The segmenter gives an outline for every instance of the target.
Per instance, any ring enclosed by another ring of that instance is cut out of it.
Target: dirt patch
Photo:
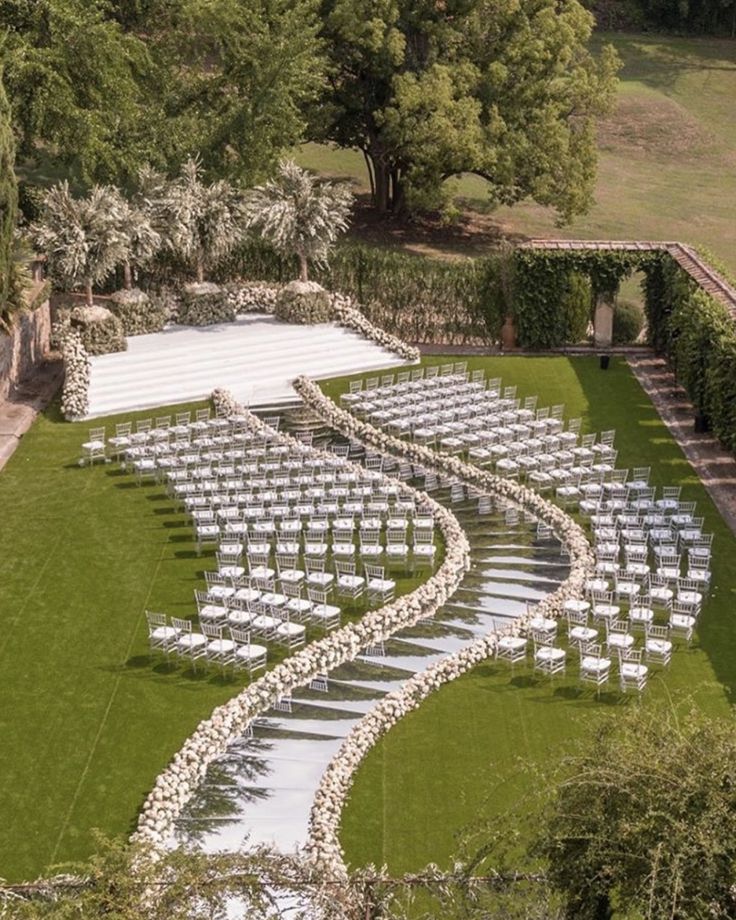
[[[352,217],[349,234],[353,239],[379,246],[396,247],[416,254],[449,259],[483,255],[503,242],[521,242],[528,238],[521,234],[506,232],[490,216],[471,210],[464,210],[456,221],[450,224],[444,223],[439,214],[428,214],[412,217],[384,217],[371,207],[369,195],[357,197]]]
[[[599,123],[598,138],[600,150],[626,154],[640,153],[665,158],[681,158],[685,155],[696,156],[709,151],[714,145],[714,136],[692,115],[683,107],[669,99],[634,96],[620,98],[614,113]]]

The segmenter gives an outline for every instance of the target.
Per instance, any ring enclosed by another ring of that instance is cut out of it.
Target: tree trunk
[[[303,282],[308,281],[308,262],[306,256],[302,253],[298,253],[299,267],[299,280]]]
[[[89,306],[93,306],[93,288],[91,279],[86,279],[85,284],[86,304]]]
[[[390,172],[384,163],[371,157],[373,164],[375,183],[374,203],[380,214],[388,214],[391,208]]]
[[[132,270],[129,262],[125,262],[123,266],[124,280],[123,285],[125,290],[132,290]]]
[[[196,264],[196,280],[200,283],[204,282],[204,264],[202,258],[198,256]]]

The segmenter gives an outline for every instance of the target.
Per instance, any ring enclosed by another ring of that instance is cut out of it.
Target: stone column
[[[594,343],[596,347],[608,348],[612,345],[613,325],[614,301],[615,294],[611,293],[599,293],[596,298],[596,302],[594,320]]]

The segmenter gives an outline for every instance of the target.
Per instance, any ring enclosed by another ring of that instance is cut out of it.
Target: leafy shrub
[[[612,338],[613,344],[618,345],[631,343],[637,340],[643,327],[643,317],[640,308],[634,303],[622,300],[615,305],[613,320],[613,331]]]
[[[57,322],[52,339],[54,344],[62,347],[68,332],[77,333],[87,355],[98,355],[128,350],[122,321],[107,308],[97,305],[80,305],[70,308],[60,309],[57,314]]]
[[[186,285],[182,292],[182,296],[178,311],[178,323],[185,325],[202,326],[234,321],[236,315],[234,307],[224,289],[217,285],[209,282],[199,282]]]
[[[163,307],[154,304],[146,293],[136,288],[119,290],[111,296],[111,308],[115,315],[120,318],[126,335],[137,335],[157,332],[162,329],[165,320]]]
[[[288,323],[311,324],[329,322],[333,312],[328,292],[315,282],[294,281],[287,285],[278,293],[275,303],[275,318]]]
[[[586,338],[590,321],[592,301],[592,291],[590,279],[578,272],[572,272],[568,277],[567,290],[562,299],[561,306],[563,317],[563,343],[575,344]]]

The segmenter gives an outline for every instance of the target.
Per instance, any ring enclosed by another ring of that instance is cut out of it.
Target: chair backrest
[[[306,574],[323,573],[325,569],[325,560],[321,557],[311,557],[308,556],[304,559]]]
[[[646,631],[646,637],[659,640],[667,640],[669,636],[669,627],[664,625],[648,624]]]
[[[172,616],[171,622],[173,627],[181,632],[190,633],[192,632],[192,622],[189,620],[173,617]]]
[[[355,563],[335,560],[334,564],[337,575],[355,575],[356,571]]]
[[[384,567],[366,563],[364,565],[364,570],[368,579],[379,579],[383,580],[385,575],[385,571]]]
[[[191,420],[191,412],[187,411],[188,412],[180,412],[176,413],[175,418],[175,422],[177,426],[188,425]]]
[[[322,605],[326,605],[328,595],[326,590],[310,587],[307,590],[308,599],[314,603]]]
[[[413,535],[413,541],[415,545],[418,544],[428,545],[432,544],[434,535],[432,530],[415,529]]]
[[[533,642],[535,646],[552,646],[554,638],[551,632],[534,629],[531,632]]]
[[[281,589],[285,596],[293,598],[302,598],[302,586],[298,583],[286,581],[282,584]]]
[[[201,623],[200,628],[203,635],[210,639],[221,639],[223,635],[224,626],[207,623]]]
[[[166,625],[166,615],[161,613],[154,612],[146,610],[146,616],[147,622],[150,629],[158,628]]]
[[[200,422],[205,421],[209,421],[211,414],[211,409],[207,408],[196,410],[195,417],[196,421]]]
[[[98,427],[89,429],[89,441],[104,441],[106,431],[105,427]]]
[[[229,632],[233,640],[239,645],[250,645],[251,641],[251,634],[249,630],[237,628],[230,628]]]
[[[624,620],[617,619],[607,622],[607,629],[609,633],[626,634],[628,631],[628,623]]]
[[[155,422],[155,427],[158,429],[165,429],[171,427],[171,416],[164,416],[160,417],[156,417]]]
[[[117,423],[115,427],[115,432],[117,437],[125,437],[131,434],[132,428],[132,422]]]
[[[138,420],[136,424],[136,431],[140,433],[150,431],[152,427],[152,419],[148,419]]]

